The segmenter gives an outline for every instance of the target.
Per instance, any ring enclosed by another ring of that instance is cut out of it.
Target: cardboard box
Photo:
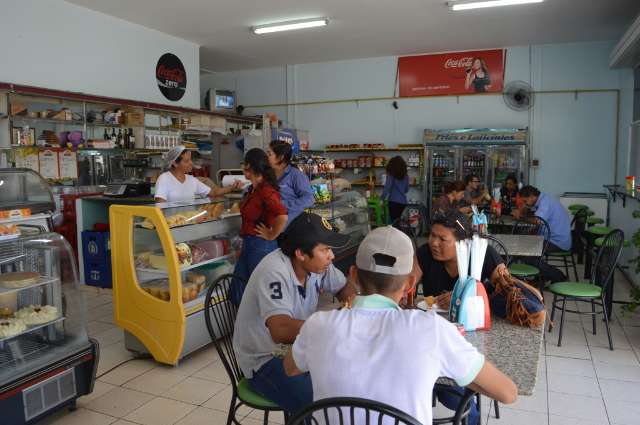
[[[127,112],[125,116],[125,125],[132,126],[144,126],[145,122],[144,117],[144,113],[140,112]]]

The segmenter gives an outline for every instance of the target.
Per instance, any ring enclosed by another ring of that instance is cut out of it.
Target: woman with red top
[[[244,289],[244,283],[248,282],[251,274],[262,258],[277,248],[277,238],[284,229],[288,221],[287,210],[281,199],[275,171],[271,167],[266,153],[258,148],[253,148],[246,153],[243,165],[244,175],[251,183],[244,195],[240,209],[242,220],[240,235],[244,239],[240,255],[235,267],[234,274],[243,280],[243,285],[234,280],[232,289],[231,300],[234,304],[239,305]]]

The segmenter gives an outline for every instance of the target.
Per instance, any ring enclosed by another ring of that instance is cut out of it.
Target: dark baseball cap
[[[321,243],[333,248],[338,248],[346,246],[349,241],[349,235],[340,234],[326,219],[316,214],[303,212],[290,223],[282,236],[281,244],[286,244],[294,248],[301,246],[304,242]]]

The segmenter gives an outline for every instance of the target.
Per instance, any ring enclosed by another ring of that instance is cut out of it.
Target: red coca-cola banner
[[[400,97],[422,96],[429,95],[452,95],[491,92],[502,92],[504,81],[505,53],[503,49],[459,52],[439,54],[401,57],[398,60]]]

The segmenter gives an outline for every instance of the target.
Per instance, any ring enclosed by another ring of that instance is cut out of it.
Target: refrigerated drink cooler
[[[523,185],[528,183],[528,129],[450,129],[440,130],[426,129],[424,133],[426,173],[427,179],[425,198],[430,210],[432,202],[444,193],[444,187],[447,182],[458,180],[464,181],[465,177],[472,174],[477,175],[481,181],[482,186],[488,188],[490,193],[492,189],[501,187],[506,177],[513,174]]]

